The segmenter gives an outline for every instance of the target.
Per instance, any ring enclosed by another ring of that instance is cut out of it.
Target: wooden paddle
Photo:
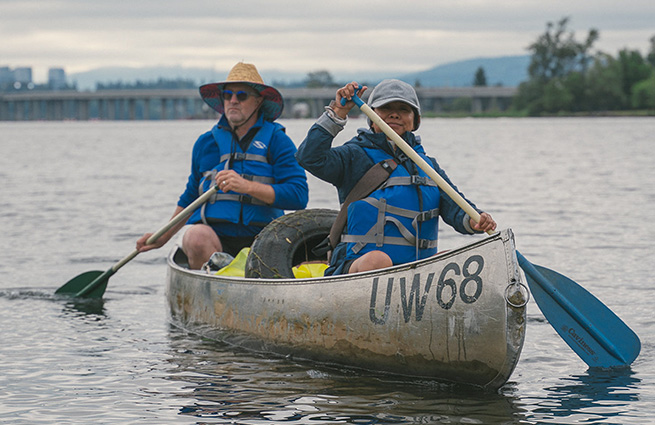
[[[588,366],[605,368],[630,365],[638,356],[641,346],[639,338],[626,324],[598,299],[572,280],[554,271],[530,263],[520,252],[516,251],[518,261],[526,276],[531,291],[537,304],[546,318],[564,340]],[[351,99],[369,119],[373,122],[411,159],[477,223],[480,219],[479,213],[456,191],[388,125],[366,104],[355,94]]]
[[[71,295],[75,297],[96,298],[101,298],[105,291],[109,278],[114,274],[122,267],[138,255],[139,251],[136,249],[105,272],[99,271],[89,271],[76,276],[54,292],[58,294]],[[218,189],[218,185],[211,188],[169,221],[169,222],[147,239],[146,244],[150,245],[160,238],[166,232],[186,218],[196,209],[210,198]]]

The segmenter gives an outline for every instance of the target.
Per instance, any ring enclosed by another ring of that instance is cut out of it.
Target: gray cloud
[[[37,75],[52,66],[63,66],[70,73],[102,66],[141,66],[172,65],[204,67],[227,71],[238,59],[253,62],[261,69],[292,70],[299,73],[324,68],[336,73],[352,70],[385,70],[396,72],[409,72],[456,60],[478,57],[525,54],[527,46],[545,30],[546,22],[571,16],[570,27],[581,40],[590,28],[597,28],[602,36],[596,47],[613,54],[622,48],[638,49],[645,53],[655,32],[655,3],[632,0],[620,2],[606,0],[573,2],[560,0],[544,2],[509,0],[468,0],[449,2],[435,0],[391,1],[346,1],[338,0],[308,3],[298,0],[280,2],[244,0],[240,1],[192,0],[182,2],[161,0],[118,1],[52,0],[47,2],[30,0],[0,0],[0,51],[1,65],[33,67]]]

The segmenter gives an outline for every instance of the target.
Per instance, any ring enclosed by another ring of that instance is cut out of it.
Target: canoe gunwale
[[[218,281],[223,281],[236,284],[241,283],[252,285],[302,285],[336,281],[359,281],[368,278],[374,278],[408,270],[414,270],[431,263],[445,260],[454,256],[461,252],[493,242],[498,239],[504,239],[511,238],[511,232],[508,228],[509,236],[505,233],[501,232],[497,232],[490,236],[470,244],[440,253],[434,256],[408,263],[397,265],[387,268],[344,275],[304,278],[283,279],[275,278],[250,278],[234,276],[213,275],[199,270],[191,270],[179,264],[175,257],[181,249],[180,245],[176,245],[169,254],[167,260],[168,266],[182,273]],[[507,258],[508,267],[514,267],[518,276],[518,263],[511,265],[511,260]],[[508,257],[512,256],[508,251]]]

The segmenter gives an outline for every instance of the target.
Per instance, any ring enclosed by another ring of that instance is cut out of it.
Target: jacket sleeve
[[[276,182],[272,185],[275,192],[275,198],[274,207],[285,210],[297,210],[306,208],[308,201],[308,187],[306,175],[304,170],[298,163],[295,157],[297,150],[292,140],[282,131],[276,131],[274,134],[274,139],[271,144],[270,151],[273,168],[273,176]]]
[[[447,193],[440,188],[440,207],[439,205],[440,215],[446,224],[451,226],[458,232],[464,234],[468,234],[481,233],[472,229],[470,225],[470,216],[462,209],[449,197]],[[467,199],[466,198],[451,181],[443,169],[442,170],[434,158],[430,158],[437,173],[477,211],[480,213],[483,212],[477,208],[475,204]]]
[[[343,185],[345,172],[353,156],[346,146],[341,146],[332,148],[332,143],[334,138],[343,127],[333,121],[324,113],[310,129],[306,137],[298,149],[296,157],[300,165],[312,174],[318,178],[339,187]]]

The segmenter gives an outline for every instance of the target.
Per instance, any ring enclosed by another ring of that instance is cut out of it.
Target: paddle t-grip
[[[357,92],[361,90],[361,87],[357,86],[356,88],[355,86],[355,94],[351,97],[350,101],[351,99],[357,106],[361,107],[364,103],[361,99],[357,94]],[[341,105],[343,106],[347,103],[347,99],[342,97],[341,101]]]

